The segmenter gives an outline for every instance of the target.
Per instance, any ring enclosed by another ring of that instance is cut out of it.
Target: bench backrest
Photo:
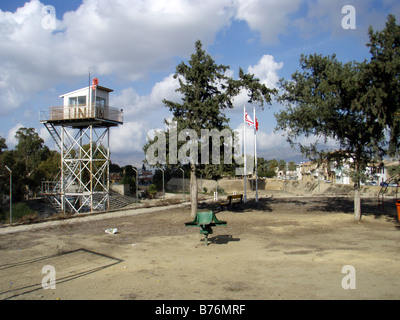
[[[239,194],[241,195],[230,195],[228,196],[228,200],[233,199],[231,200],[236,199],[242,199],[243,195]]]

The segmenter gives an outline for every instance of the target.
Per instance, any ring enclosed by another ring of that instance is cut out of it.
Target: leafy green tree
[[[288,170],[291,171],[296,171],[296,169],[297,167],[295,162],[294,161],[290,161],[288,164]]]
[[[44,146],[44,141],[37,133],[34,128],[26,128],[22,127],[17,131],[15,136],[18,142],[15,148],[15,155],[19,160],[24,161],[28,176],[35,170],[40,162],[45,159],[48,154],[49,154],[49,150],[47,146]]]
[[[120,183],[121,184],[128,184],[129,186],[130,192],[131,194],[135,194],[136,192],[136,173],[134,169],[137,169],[131,165],[126,165],[121,168],[123,172],[123,178]]]
[[[127,165],[123,167],[122,168],[124,177],[125,176],[132,177],[136,177],[136,171],[133,169],[137,169],[131,165]]]
[[[18,183],[18,179],[22,179],[22,182],[25,186],[25,190],[24,194],[28,195],[32,191],[40,187],[42,177],[38,169],[41,162],[46,160],[50,153],[50,151],[48,147],[44,145],[44,141],[33,128],[28,128],[20,127],[15,136],[18,142],[15,147],[13,155],[16,160],[17,170],[15,175]]]
[[[160,170],[156,170],[153,176],[153,184],[155,184],[157,188],[157,190],[162,190],[163,188],[163,172]],[[166,168],[164,171],[164,187],[166,190],[167,183],[171,178],[171,170],[170,168]]]
[[[244,73],[242,69],[239,70],[239,80],[234,80],[227,75],[228,66],[216,64],[212,57],[203,50],[201,42],[197,41],[195,45],[196,52],[191,57],[187,64],[183,62],[178,65],[174,77],[179,80],[179,87],[176,91],[182,94],[182,100],[178,102],[163,100],[164,105],[172,112],[173,118],[172,120],[177,123],[177,131],[180,132],[184,129],[190,129],[196,131],[197,137],[201,137],[201,129],[208,129],[210,130],[215,129],[220,132],[225,129],[231,130],[228,125],[229,120],[225,115],[224,110],[233,108],[233,98],[243,90],[247,90],[249,102],[254,102],[262,105],[271,101],[270,94],[274,92],[268,88],[252,75]],[[197,210],[197,177],[200,172],[205,176],[215,178],[219,177],[226,169],[223,164],[197,165],[203,161],[193,158],[189,159],[190,177],[191,215],[195,217]],[[145,152],[150,144],[148,144],[144,146]],[[221,143],[220,150],[223,149],[223,143]],[[167,126],[172,124],[166,121]],[[172,142],[167,139],[168,144]]]
[[[280,84],[283,92],[279,100],[286,108],[275,115],[277,120],[276,130],[287,130],[287,139],[294,146],[297,138],[303,136],[308,137],[312,136],[323,138],[325,144],[329,138],[333,140],[340,146],[335,150],[331,150],[318,146],[318,141],[309,145],[298,144],[303,154],[311,159],[320,159],[333,158],[339,161],[346,159],[350,160],[355,193],[354,200],[354,216],[356,220],[361,219],[360,181],[367,165],[376,156],[383,156],[384,132],[382,124],[378,122],[369,105],[361,104],[369,90],[369,80],[365,71],[366,65],[362,63],[349,62],[344,64],[338,61],[335,55],[326,57],[314,54],[307,57],[302,55],[300,61],[302,71],[296,71],[292,76],[291,81],[281,80]]]
[[[398,166],[391,166],[387,167],[387,171],[388,171],[390,177],[394,177],[396,175],[400,175],[400,165],[396,165]],[[397,183],[400,183],[400,176],[397,180]]]
[[[8,149],[7,145],[6,144],[6,139],[0,136],[0,155],[4,149]]]
[[[148,189],[149,194],[152,199],[154,198],[157,192],[157,186],[155,184],[151,184]]]
[[[57,176],[60,172],[61,156],[59,152],[55,151],[50,151],[48,156],[45,160],[41,161],[38,167],[38,177],[39,177],[46,180],[47,181],[55,181],[57,177]]]
[[[277,168],[279,164],[277,160],[276,159],[266,160],[262,158],[260,159],[259,157],[258,162],[259,163],[261,163],[261,167],[258,165],[259,176],[263,176],[267,178],[274,178],[276,175],[276,168]],[[260,173],[261,171],[261,175]]]
[[[281,171],[285,170],[287,165],[285,161],[283,160],[279,160],[279,162],[278,167],[280,171]]]
[[[3,151],[5,149],[7,149],[6,140],[7,139],[3,138],[0,135],[0,174],[0,193],[2,198],[6,191],[6,170],[4,166],[5,165],[7,165],[4,160]],[[0,203],[2,200],[4,199],[0,199]]]
[[[9,173],[6,169],[5,166],[9,167],[13,172],[13,197],[16,201],[19,198],[18,195],[24,195],[24,185],[19,181],[16,163],[12,150],[6,150],[1,152],[0,153],[0,193],[3,201],[4,197],[9,195],[10,190]]]
[[[136,180],[134,176],[124,175],[122,181],[121,179],[120,184],[130,185],[129,186],[130,195],[131,194],[135,194],[136,192]]]
[[[122,168],[117,164],[115,164],[110,161],[110,163],[109,167],[110,173],[120,173],[122,172]]]
[[[370,49],[371,59],[367,66],[367,72],[369,80],[370,89],[364,100],[371,108],[378,120],[389,129],[390,135],[388,154],[393,157],[399,149],[400,145],[400,44],[400,26],[396,24],[396,19],[394,15],[389,14],[385,28],[381,31],[375,33],[371,25],[368,32],[370,40],[367,45]]]

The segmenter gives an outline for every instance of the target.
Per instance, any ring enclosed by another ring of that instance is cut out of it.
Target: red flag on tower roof
[[[99,84],[99,80],[97,78],[93,78],[92,83],[92,90],[95,90],[97,85]]]

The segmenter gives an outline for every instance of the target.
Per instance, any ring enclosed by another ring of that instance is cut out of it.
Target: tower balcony
[[[48,112],[41,111],[39,121],[42,123],[52,123],[55,125],[63,125],[77,127],[92,124],[100,126],[117,126],[123,123],[123,110],[114,107],[110,107],[98,104],[94,105],[79,105],[57,106],[50,107]]]

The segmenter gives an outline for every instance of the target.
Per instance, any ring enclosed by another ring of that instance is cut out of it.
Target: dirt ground
[[[295,299],[400,299],[400,232],[394,200],[387,200],[384,213],[379,210],[376,199],[362,199],[363,217],[361,222],[353,222],[353,203],[351,198],[289,197],[262,195],[258,203],[250,201],[241,209],[217,212],[217,219],[227,221],[227,226],[215,226],[207,247],[197,227],[185,227],[184,223],[191,221],[189,204],[150,209],[143,213],[133,210],[22,227],[0,228],[0,299],[66,300],[77,299],[92,300],[96,299],[205,300],[227,299],[242,300]],[[55,277],[55,289],[43,289],[42,283],[52,285],[46,281],[53,273]],[[353,266],[355,272],[351,282],[348,273],[341,269],[348,265]],[[117,234],[106,234],[107,228],[118,228]],[[354,289],[343,289],[342,282],[355,285]],[[50,265],[55,273],[48,271]]]

